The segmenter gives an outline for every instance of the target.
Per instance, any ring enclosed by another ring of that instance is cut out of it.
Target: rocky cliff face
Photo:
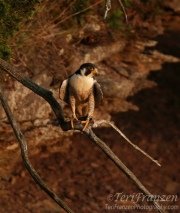
[[[67,67],[60,62],[61,56],[66,54],[62,43],[56,42],[58,49],[54,51],[53,46],[45,52],[45,47],[34,47],[34,52],[15,54],[13,63],[18,69],[31,77],[35,82],[43,87],[52,91],[54,96],[59,102],[67,113],[67,106],[58,99],[58,88],[61,80],[76,70],[84,62],[93,62],[99,67],[100,75],[97,79],[101,85],[104,95],[104,101],[95,111],[94,119],[105,119],[114,121],[121,128],[136,142],[147,150],[162,163],[163,170],[152,169],[149,181],[148,176],[151,168],[147,169],[146,165],[152,165],[145,161],[144,166],[138,163],[142,157],[138,155],[136,160],[132,157],[129,151],[128,146],[115,145],[112,141],[117,139],[111,129],[100,129],[98,133],[108,144],[116,152],[125,159],[129,158],[126,162],[130,168],[146,183],[150,191],[154,190],[154,193],[178,194],[179,185],[177,179],[178,175],[177,170],[178,166],[169,152],[162,151],[167,145],[163,140],[163,132],[168,127],[178,138],[169,141],[169,150],[176,153],[173,147],[178,144],[179,136],[177,132],[179,120],[175,125],[171,119],[167,119],[168,123],[161,124],[162,131],[158,130],[158,125],[154,130],[150,118],[156,110],[152,107],[157,105],[158,99],[154,99],[153,94],[149,95],[142,91],[157,91],[160,100],[163,97],[171,102],[171,100],[176,101],[171,110],[176,109],[180,102],[177,96],[173,96],[165,90],[159,88],[159,84],[154,77],[148,78],[156,72],[163,78],[163,70],[170,66],[179,68],[180,56],[178,52],[179,48],[179,15],[166,14],[162,19],[167,20],[167,24],[162,22],[159,29],[151,29],[154,33],[147,33],[135,39],[119,37],[119,41],[104,42],[89,46],[82,43],[72,46],[73,59]],[[104,212],[108,212],[104,205],[107,194],[120,192],[128,189],[131,194],[136,189],[128,185],[126,189],[117,181],[120,174],[115,166],[108,162],[105,169],[106,156],[101,156],[101,152],[91,145],[82,143],[87,140],[79,133],[75,134],[71,131],[63,132],[57,125],[56,119],[50,107],[45,101],[17,82],[13,82],[13,86],[9,89],[5,89],[5,93],[12,110],[28,143],[29,154],[34,165],[48,184],[70,205],[74,206],[74,202],[78,199],[85,203],[81,208],[78,203],[74,209],[81,212],[99,212],[102,207]],[[1,198],[0,207],[4,213],[11,212],[59,212],[59,208],[48,199],[35,185],[22,166],[19,146],[3,110],[0,105],[0,194]],[[178,13],[178,2],[167,3],[167,7],[173,9]],[[92,24],[88,31],[101,32],[101,26]],[[153,113],[142,111],[142,102],[146,103],[145,108],[154,109]],[[69,46],[72,35],[68,35],[65,40]],[[166,167],[163,153],[168,155],[168,161]],[[166,117],[166,109],[157,108],[157,110],[165,112],[161,115]],[[169,80],[171,81],[174,77],[172,69],[167,71],[171,73]],[[136,167],[140,168],[139,172],[132,168],[136,162]],[[129,185],[128,180],[122,176],[123,181]],[[13,211],[10,205],[15,205],[17,209]],[[13,81],[7,75],[7,83]],[[88,159],[93,148],[94,155]],[[140,120],[145,115],[149,120]],[[175,85],[171,84],[169,88],[173,90]],[[104,181],[103,186],[96,180]],[[37,197],[33,198],[32,193],[37,193]],[[161,106],[167,101],[163,101],[158,105]],[[166,182],[160,185],[162,178]],[[162,120],[157,117],[157,120],[160,124]],[[178,87],[176,87],[174,93],[176,94]],[[175,169],[170,170],[172,164]],[[169,86],[168,82],[163,88]],[[97,172],[101,171],[102,177]],[[146,134],[146,130],[152,133]],[[166,136],[171,138],[172,134]],[[94,191],[90,191],[92,186]],[[9,199],[13,194],[13,199]],[[119,191],[115,192],[117,187]],[[65,176],[69,177],[68,181]],[[178,76],[176,84],[178,84]],[[148,144],[150,140],[152,144]],[[109,176],[105,174],[109,172]]]

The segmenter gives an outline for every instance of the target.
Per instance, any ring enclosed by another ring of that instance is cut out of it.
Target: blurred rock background
[[[52,91],[55,97],[67,112],[67,107],[58,97],[58,90],[60,82],[78,69],[83,62],[90,62],[96,64],[101,72],[97,78],[104,92],[104,102],[96,109],[94,119],[105,119],[113,121],[132,141],[161,163],[162,167],[158,167],[132,148],[118,135],[110,128],[99,128],[95,130],[96,134],[107,143],[116,154],[139,179],[152,194],[159,195],[176,195],[177,199],[161,204],[165,206],[173,206],[166,212],[175,213],[180,211],[174,206],[180,206],[179,198],[180,188],[179,146],[180,138],[180,95],[180,42],[180,8],[179,1],[166,1],[156,0],[150,1],[130,0],[124,2],[128,14],[129,24],[124,23],[124,17],[118,2],[112,0],[112,8],[109,12],[106,20],[104,20],[104,1],[85,0],[53,1],[43,0],[39,5],[32,19],[21,23],[19,31],[7,42],[12,52],[10,63],[41,86]],[[122,193],[129,195],[140,193],[127,177],[89,140],[82,133],[64,132],[57,125],[56,119],[50,107],[46,102],[6,74],[1,72],[1,83],[13,112],[27,141],[30,159],[35,168],[50,188],[54,191],[76,212],[140,212],[140,209],[128,210],[107,209],[106,204],[112,205],[116,202],[108,202],[106,197],[110,194]],[[19,145],[9,124],[2,107],[0,106],[0,213],[47,213],[63,212],[34,182],[26,170],[22,162]],[[129,199],[128,203],[119,201],[118,205],[134,205]],[[139,203],[147,205],[145,201]]]

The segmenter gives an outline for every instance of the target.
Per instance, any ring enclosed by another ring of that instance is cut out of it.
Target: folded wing
[[[69,79],[65,79],[64,82],[63,80],[59,88],[59,95],[60,99],[62,99],[64,101],[68,104],[69,104],[69,94],[68,87]]]
[[[102,91],[99,83],[96,82],[98,81],[95,81],[94,86],[94,92],[95,106],[96,106],[100,103],[102,102],[103,98],[103,92]]]

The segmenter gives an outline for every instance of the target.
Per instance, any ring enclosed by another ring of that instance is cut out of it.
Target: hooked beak
[[[98,75],[99,73],[98,74],[98,69],[94,68],[96,69],[93,69],[92,74],[94,75]]]

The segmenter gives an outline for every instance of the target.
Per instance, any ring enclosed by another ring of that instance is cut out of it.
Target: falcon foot
[[[85,123],[85,125],[82,131],[85,131],[89,124],[91,119],[93,119],[91,117],[87,117],[86,121],[81,121],[81,123]]]
[[[77,121],[78,119],[76,116],[72,118],[71,119],[71,126],[73,130],[74,128],[74,121]]]

